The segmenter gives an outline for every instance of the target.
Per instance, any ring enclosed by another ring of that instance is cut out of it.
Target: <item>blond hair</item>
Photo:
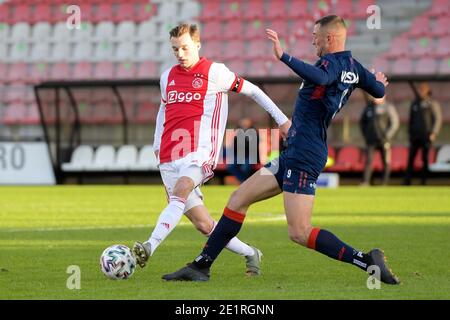
[[[170,33],[170,38],[175,37],[173,38],[177,38],[181,36],[186,33],[189,33],[191,37],[194,42],[200,42],[200,31],[197,25],[195,24],[182,23],[170,30],[169,35]]]

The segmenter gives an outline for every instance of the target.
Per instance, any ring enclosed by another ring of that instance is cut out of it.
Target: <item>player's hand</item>
[[[271,42],[272,40],[274,53],[277,59],[280,59],[283,53],[283,49],[282,48],[277,34],[274,30],[268,29],[266,29],[266,35]]]
[[[429,139],[431,142],[435,141],[436,137],[436,134],[435,133],[431,133],[429,137]]]
[[[373,69],[371,69],[371,71],[375,76],[376,80],[380,82],[386,87],[389,83],[385,74],[381,72],[377,72]]]
[[[291,123],[290,119],[283,124],[280,127],[279,125],[280,134],[283,139],[286,139],[288,135],[289,128],[290,128],[292,123]]]

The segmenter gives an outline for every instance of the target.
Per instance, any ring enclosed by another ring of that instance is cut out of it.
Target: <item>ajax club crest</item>
[[[203,80],[199,78],[195,78],[192,83],[193,88],[198,89],[202,87],[203,85]]]

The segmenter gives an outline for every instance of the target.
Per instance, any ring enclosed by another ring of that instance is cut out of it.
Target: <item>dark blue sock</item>
[[[200,269],[209,268],[220,253],[230,240],[238,234],[241,228],[245,215],[241,213],[225,208],[222,216],[214,230],[210,236],[201,254],[194,260],[193,264]]]
[[[356,250],[343,242],[339,239],[332,233],[326,230],[321,229],[317,228],[313,228],[309,237],[307,246],[310,248],[328,256],[329,257],[334,259],[352,264],[364,270],[367,270],[368,262],[367,255],[360,251]]]

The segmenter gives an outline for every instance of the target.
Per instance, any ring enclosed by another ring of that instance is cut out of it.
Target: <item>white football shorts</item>
[[[187,199],[184,213],[190,210],[190,209],[199,205],[203,205],[203,195],[199,187],[211,177],[210,173],[205,173],[204,168],[192,163],[192,161],[184,158],[171,162],[160,164],[159,167],[160,173],[168,196],[171,196],[177,180],[183,176],[191,178],[196,186]]]

